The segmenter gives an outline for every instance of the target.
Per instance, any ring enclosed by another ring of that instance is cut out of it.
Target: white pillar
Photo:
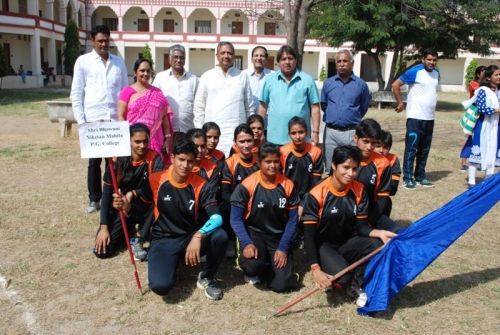
[[[115,44],[117,48],[118,56],[122,58],[125,62],[125,45],[124,41],[115,41]]]
[[[119,32],[123,32],[123,18],[124,17],[120,16],[118,18],[118,27],[117,27]]]
[[[361,66],[362,54],[363,53],[359,52],[354,56],[354,61],[353,72],[355,75],[360,76],[361,70]]]
[[[46,3],[45,8],[40,8],[41,11],[42,9],[42,13],[43,17],[52,20],[54,20],[54,4],[53,0],[48,0]]]
[[[463,72],[462,80],[462,84],[465,88],[466,86],[466,82],[465,75],[467,68],[470,65],[471,61],[475,58],[469,53],[467,53],[467,55],[465,58]]]
[[[252,24],[253,28],[253,35],[257,35],[258,33],[258,20],[254,20]]]
[[[67,23],[66,10],[66,6],[64,6],[64,2],[62,1],[60,2],[59,15],[59,19],[60,23],[64,24],[65,26]],[[68,6],[70,6],[69,2],[67,5]]]
[[[217,18],[219,19],[216,19],[216,34],[221,34],[221,19]]]
[[[54,73],[56,73],[56,68],[57,70],[56,63],[57,65],[56,52],[56,43],[54,35],[53,37],[52,35],[48,42],[47,49],[48,61],[49,67],[53,67],[54,69]]]
[[[154,17],[149,17],[149,32],[154,32]]]
[[[38,76],[38,81],[40,87],[42,83],[41,70],[41,64],[40,41],[40,34],[38,29],[34,29],[34,34],[31,39],[30,45],[31,53],[31,69],[34,76]]]
[[[28,1],[28,6],[27,10],[28,14],[37,16],[39,15],[38,10],[38,2],[34,1]],[[43,9],[42,9],[40,10],[45,10]]]
[[[151,55],[152,59],[156,64],[156,42],[154,41],[151,41],[147,42],[151,50]]]
[[[247,59],[247,69],[253,69],[252,56],[252,50],[254,47],[253,45],[249,45],[248,47],[247,54],[248,54]]]
[[[318,59],[318,81],[320,76],[322,68],[324,67],[325,71],[326,75],[327,74],[328,68],[328,62],[326,49],[322,48],[324,49],[320,49]]]
[[[190,68],[190,50],[189,45],[184,45],[185,49],[185,68],[188,72]]]
[[[386,52],[385,63],[385,69],[383,69],[383,77],[385,82],[387,83],[389,80],[392,61],[393,61],[394,57],[398,57],[397,56],[394,51],[390,52]]]
[[[188,33],[188,19],[187,17],[183,17],[182,22],[182,32],[184,33]]]

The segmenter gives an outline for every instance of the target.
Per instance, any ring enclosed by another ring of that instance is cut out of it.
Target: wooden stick
[[[123,209],[119,209],[119,214],[124,235],[125,240],[129,254],[131,263],[134,268],[134,275],[137,287],[143,295],[141,283],[139,277],[136,264],[130,244],[127,226],[124,214],[122,210]],[[108,165],[110,172],[114,189],[114,193],[118,194],[119,193],[117,180],[114,168],[114,164],[112,158],[108,158]]]
[[[333,276],[330,277],[330,287],[337,280],[341,277],[348,273],[352,271],[359,266],[363,264],[380,251],[384,246],[384,244],[370,253],[342,270]],[[272,316],[278,316],[301,301],[321,290],[318,286],[312,289],[301,295],[279,307],[277,311]]]

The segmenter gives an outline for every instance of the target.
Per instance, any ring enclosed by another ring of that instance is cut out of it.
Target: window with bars
[[[19,9],[19,13],[23,14],[27,14],[28,13],[27,8],[27,0],[19,0],[19,5],[18,3]]]
[[[207,20],[195,20],[195,33],[211,33],[211,21]]]
[[[117,31],[118,29],[118,18],[103,18],[102,23],[103,21],[103,25],[107,27],[112,31]]]

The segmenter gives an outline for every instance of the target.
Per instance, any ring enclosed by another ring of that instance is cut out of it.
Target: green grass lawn
[[[34,117],[47,117],[47,108],[46,101],[51,100],[69,100],[69,89],[41,89],[9,90],[0,90],[0,116],[11,116]]]

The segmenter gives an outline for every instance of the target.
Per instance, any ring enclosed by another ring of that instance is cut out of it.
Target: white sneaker
[[[257,276],[250,276],[244,275],[244,281],[249,284],[252,285],[256,285],[261,283],[260,278]]]

